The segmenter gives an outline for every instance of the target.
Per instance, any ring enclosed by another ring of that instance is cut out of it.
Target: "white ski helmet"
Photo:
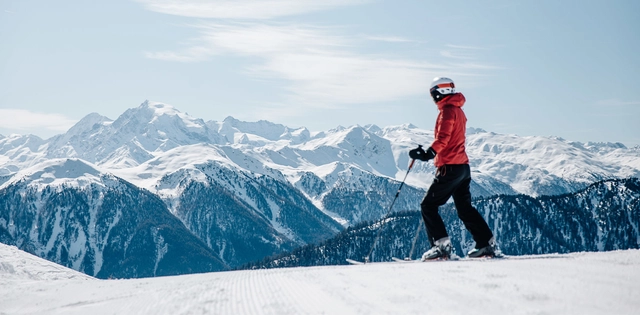
[[[445,77],[436,77],[433,81],[430,87],[430,93],[434,101],[437,102],[447,95],[455,93],[455,86],[453,80],[449,78]]]

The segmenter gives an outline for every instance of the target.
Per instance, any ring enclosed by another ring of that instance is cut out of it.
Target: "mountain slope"
[[[20,180],[5,183],[0,191],[0,242],[15,245],[19,248],[60,264],[99,278],[120,277],[142,277],[222,270],[228,268],[207,246],[190,233],[178,219],[169,212],[163,202],[153,194],[138,188],[116,177],[102,173],[90,165],[80,160],[53,160],[28,170]]]
[[[515,196],[498,196],[474,200],[474,205],[487,221],[504,253],[510,255],[522,255],[640,248],[640,179],[632,178],[624,180],[614,180],[598,182],[579,192],[569,195],[535,198],[523,195]],[[380,226],[380,221],[372,223],[365,223],[349,228],[335,237],[319,244],[305,246],[283,255],[267,258],[260,262],[249,264],[245,268],[307,266],[345,264],[347,258],[361,260],[368,254]],[[380,237],[370,258],[371,261],[387,261],[394,257],[418,257],[429,247],[420,212],[405,212],[391,215],[382,226]],[[452,203],[441,207],[440,212],[450,234],[455,251],[461,256],[475,246],[473,240],[458,218]],[[415,247],[412,243],[418,231]]]
[[[174,173],[171,176],[179,176],[181,194],[176,201],[175,214],[195,233],[231,265],[235,266],[271,254],[284,251],[304,244],[318,242],[334,235],[341,230],[341,226],[320,211],[292,186],[264,175],[246,174],[241,171],[231,170],[213,163],[209,163],[195,167],[206,177],[202,181],[192,180],[190,175]]]
[[[235,266],[302,245],[317,242],[333,236],[342,229],[340,225],[323,213],[295,188],[285,180],[283,175],[262,165],[252,163],[252,158],[227,146],[191,145],[172,149],[130,170],[117,170],[116,174],[155,193],[163,199],[173,213],[196,235],[211,247],[228,265]],[[241,168],[234,161],[254,164],[253,168],[258,173]],[[160,180],[156,182],[157,174],[163,174]]]

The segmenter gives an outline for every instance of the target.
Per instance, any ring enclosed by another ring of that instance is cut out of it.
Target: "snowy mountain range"
[[[65,133],[46,140],[30,135],[0,136],[0,240],[97,277],[132,277],[206,270],[216,270],[237,266],[304,245],[321,242],[358,223],[381,218],[386,212],[400,181],[407,171],[408,150],[420,144],[429,145],[434,133],[409,124],[381,128],[375,125],[342,127],[314,133],[304,128],[293,128],[265,121],[245,122],[229,117],[221,122],[198,120],[168,105],[146,101],[138,107],[127,110],[116,121],[92,112]],[[524,137],[497,134],[470,127],[467,137],[467,147],[473,172],[472,194],[479,197],[525,194],[533,197],[573,193],[599,180],[640,177],[640,147],[628,148],[618,143],[578,143],[552,137]],[[415,210],[434,175],[433,163],[417,163],[407,178],[407,183],[394,207],[395,211]],[[181,252],[170,242],[187,240],[191,247]],[[164,267],[163,261],[195,261],[181,266]],[[137,269],[124,266],[136,259],[143,261]],[[129,245],[139,250],[140,258],[130,257]],[[123,273],[112,272],[109,267],[128,269]],[[199,253],[197,259],[185,259],[191,253]]]

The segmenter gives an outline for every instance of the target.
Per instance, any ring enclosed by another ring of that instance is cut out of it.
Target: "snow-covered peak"
[[[51,157],[73,157],[76,151],[73,144],[81,143],[90,139],[97,133],[100,133],[107,126],[112,123],[112,120],[97,113],[90,113],[79,121],[66,132],[66,133],[52,137],[49,142],[53,152],[51,152]]]
[[[261,142],[256,142],[263,144],[270,141],[275,142],[275,141],[286,140],[293,144],[300,143],[309,139],[311,135],[308,129],[303,127],[297,128],[291,128],[280,124],[276,124],[265,120],[261,120],[256,122],[247,122],[239,120],[229,116],[221,122],[216,122],[212,121],[207,123],[210,127],[214,128],[231,143],[247,143],[247,140],[256,139],[265,139]]]
[[[430,146],[434,139],[434,130],[422,129],[410,123],[407,124],[386,126],[375,132],[375,134],[390,141],[394,148],[394,152],[403,151],[406,153],[410,148],[414,148],[418,145],[422,145],[426,147]],[[483,132],[486,132],[484,130],[477,128],[467,128],[467,135]]]
[[[26,148],[32,151],[37,151],[41,145],[43,145],[45,141],[37,136],[33,135],[24,135],[12,134],[8,136],[4,136],[0,138],[0,154],[7,154],[13,150],[18,149]]]
[[[336,161],[351,164],[377,175],[381,175],[389,177],[395,177],[398,170],[390,141],[379,136],[358,125],[354,125],[347,128],[340,128],[331,130],[321,136],[317,136],[310,140],[294,147],[299,150],[312,153],[308,154],[304,154],[305,159],[313,165],[319,166]]]
[[[107,117],[94,112],[87,115],[79,121],[67,131],[66,135],[71,136],[76,135],[80,135],[88,131],[93,129],[97,129],[101,127],[109,124],[113,121]]]
[[[170,105],[154,102],[146,101],[139,106],[127,110],[114,121],[95,114],[88,115],[68,132],[52,139],[46,155],[51,158],[78,157],[93,163],[119,168],[134,166],[153,158],[157,154],[184,145],[189,145],[199,143],[222,143],[220,136],[214,131],[210,129],[202,119],[195,118],[179,111]]]
[[[103,174],[96,166],[84,161],[77,159],[51,159],[20,171],[16,174],[8,181],[3,184],[0,189],[18,182],[25,182],[27,185],[40,187],[47,186],[59,186],[63,185],[84,188],[92,184],[101,182],[101,177]]]
[[[149,125],[155,126],[155,129],[162,131],[172,131],[173,128],[183,128],[190,132],[198,133],[202,133],[206,126],[205,122],[201,119],[193,117],[185,113],[179,111],[171,105],[155,102],[145,101],[139,107],[130,109],[126,111],[111,125],[116,129],[124,129],[139,130],[144,129]]]
[[[327,131],[327,133],[332,134],[330,133],[335,133],[343,131],[348,128],[341,125],[339,125]]]
[[[21,169],[34,165],[43,159],[43,148],[46,147],[46,142],[34,135],[19,135],[13,134],[0,139],[0,176],[5,176],[13,174]]]
[[[603,142],[588,142],[583,144],[581,143],[571,142],[580,147],[584,148],[593,152],[604,153],[609,153],[616,150],[621,149],[628,149],[625,145],[621,143]]]
[[[475,134],[480,133],[486,133],[487,131],[483,129],[479,128],[471,127],[467,127],[466,132],[467,135]]]
[[[600,180],[616,177],[638,176],[640,170],[625,166],[611,164],[612,160],[579,144],[555,137],[503,135],[485,132],[467,136],[467,151],[472,160],[472,166],[476,166],[476,170],[506,183],[513,183],[513,187],[519,192],[531,195],[545,194],[553,192],[545,192],[545,187],[558,186],[566,186],[567,192],[578,188],[564,182],[568,181],[585,184]],[[624,159],[633,159],[626,152]]]
[[[134,167],[113,170],[114,174],[140,187],[153,191],[161,178],[167,174],[174,173],[179,170],[196,170],[198,165],[214,162],[230,167],[237,167],[227,156],[223,150],[216,146],[205,144],[197,144],[193,145],[187,145],[178,147],[159,154],[155,157],[141,164]]]
[[[317,136],[300,146],[306,150],[313,150],[320,147],[328,146],[337,148],[343,146],[345,142],[354,145],[360,145],[371,138],[372,133],[358,125],[354,125],[347,128],[340,126],[330,130],[320,136]]]
[[[182,113],[181,112],[171,105],[163,103],[150,101],[149,100],[145,100],[139,107],[139,108],[150,109],[154,111],[158,115],[179,115]]]
[[[150,118],[149,122],[150,124],[177,123],[192,131],[197,132],[205,128],[206,124],[202,119],[193,117],[185,113],[181,112],[171,105],[157,102],[152,102],[147,100],[138,107],[139,112],[144,116],[150,113]]]
[[[363,127],[368,131],[372,133],[376,133],[376,134],[382,131],[382,129],[378,126],[374,124],[368,124]]]

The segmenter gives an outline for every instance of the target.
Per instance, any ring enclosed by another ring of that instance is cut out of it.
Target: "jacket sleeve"
[[[438,117],[437,126],[438,126],[434,141],[431,146],[436,153],[441,153],[443,149],[447,147],[451,138],[456,118],[455,110],[453,106],[445,106],[442,110],[442,114]]]

